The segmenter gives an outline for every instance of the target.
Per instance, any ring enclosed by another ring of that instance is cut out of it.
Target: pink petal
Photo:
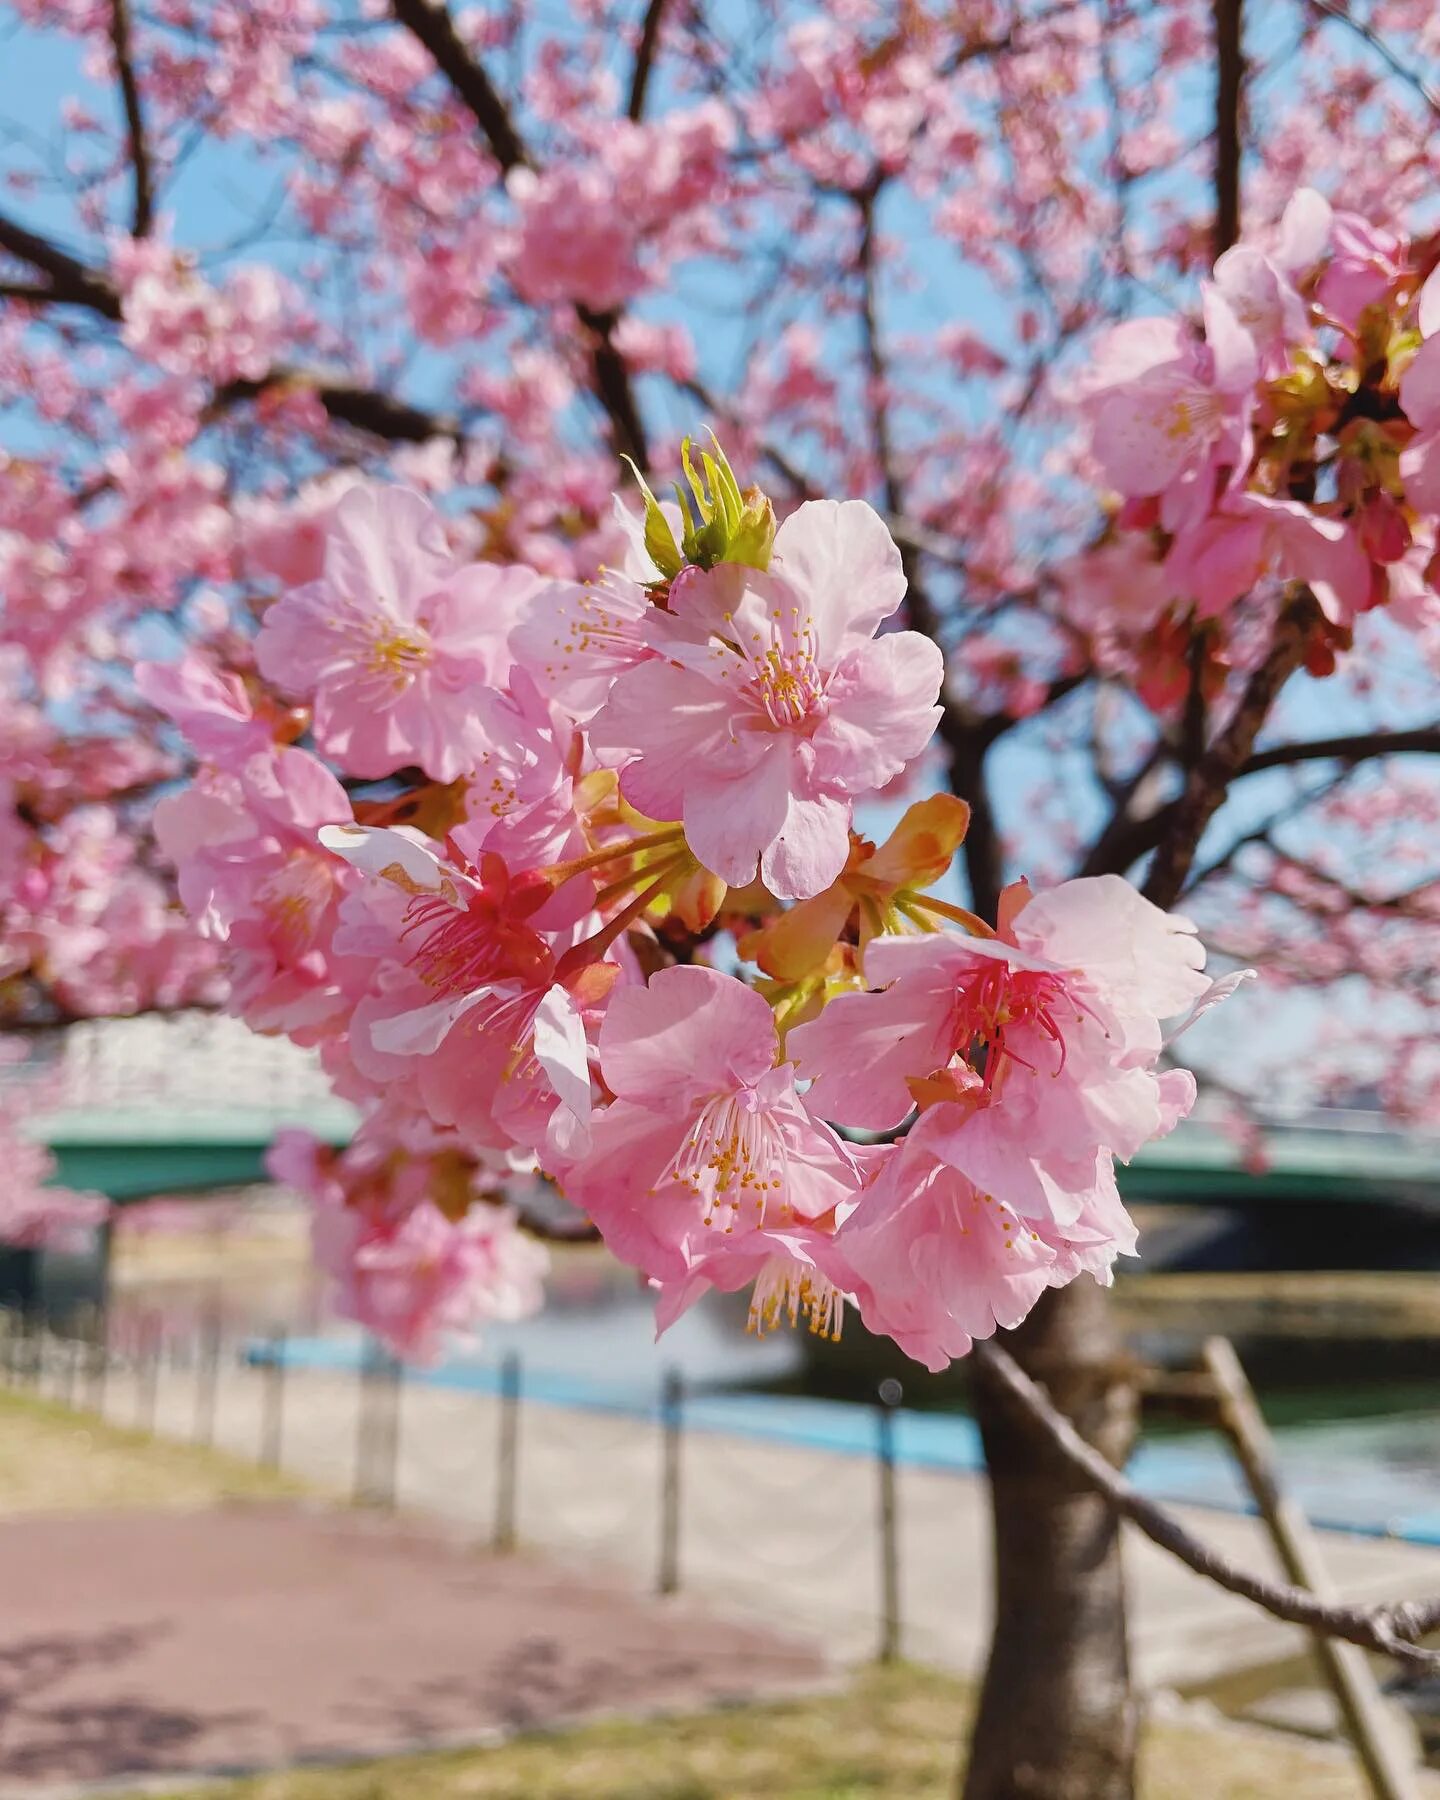
[[[824,892],[843,871],[849,852],[850,805],[826,795],[807,799],[791,794],[779,834],[761,851],[760,870],[766,885],[778,898],[807,899]]]
[[[856,796],[880,788],[928,745],[941,715],[937,700],[944,677],[944,659],[938,645],[921,633],[903,630],[867,642],[849,655],[833,676],[828,691],[829,713],[814,735],[818,779]]]
[[[754,879],[761,854],[779,838],[788,825],[793,792],[799,782],[798,743],[789,733],[778,733],[763,742],[764,755],[753,770],[734,777],[726,772],[690,771],[684,787],[682,815],[687,843],[703,866],[733,886],[744,886]],[[620,784],[628,798],[631,793],[627,771]]]
[[[834,661],[847,649],[872,637],[881,622],[899,608],[907,589],[900,554],[882,518],[861,500],[805,502],[781,524],[775,538],[773,567],[801,596],[827,658]]]
[[[1400,400],[1407,416],[1419,431],[1427,431],[1440,423],[1440,337],[1432,337],[1422,344],[1400,382]]]
[[[646,986],[622,986],[610,998],[599,1038],[600,1068],[607,1084],[619,1096],[653,1108],[686,1107],[693,1100],[753,1085],[773,1065],[777,1043],[773,1015],[762,997],[739,980],[702,967],[682,965],[657,972]]]

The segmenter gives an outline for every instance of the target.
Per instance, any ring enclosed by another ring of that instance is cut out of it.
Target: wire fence
[[[559,1398],[553,1374],[537,1371],[533,1394],[520,1355],[509,1353],[476,1386],[441,1385],[416,1377],[372,1338],[355,1357],[314,1367],[284,1333],[232,1335],[218,1306],[175,1321],[155,1310],[84,1307],[53,1315],[34,1308],[0,1308],[0,1383],[147,1434],[238,1454],[267,1470],[310,1478],[364,1508],[437,1512],[465,1523],[499,1556],[529,1545],[614,1562],[664,1596],[716,1589],[715,1570],[723,1564],[727,1590],[800,1626],[831,1629],[836,1568],[850,1571],[842,1588],[849,1647],[890,1660],[928,1648],[923,1629],[907,1634],[894,1424],[903,1395],[894,1379],[881,1383],[874,1401],[873,1449],[866,1455],[798,1451],[707,1431],[691,1412],[702,1398],[671,1368],[652,1399],[594,1404]]]

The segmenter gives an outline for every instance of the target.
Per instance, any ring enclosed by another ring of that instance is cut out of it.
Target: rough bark
[[[1119,1521],[1111,1506],[1080,1477],[1011,1396],[981,1368],[974,1370],[974,1398],[990,1475],[995,1547],[993,1636],[962,1791],[963,1800],[1133,1800],[1137,1712],[1130,1679]],[[1128,1454],[1135,1430],[1135,1389],[1126,1377],[1107,1296],[1088,1276],[1046,1296],[1019,1330],[1006,1338],[1007,1347],[1091,1442],[1119,1466]]]

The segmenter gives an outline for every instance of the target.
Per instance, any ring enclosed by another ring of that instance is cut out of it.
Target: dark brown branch
[[[984,917],[994,917],[1002,881],[1003,859],[985,762],[991,738],[983,722],[948,698],[944,698],[938,732],[948,754],[950,787],[971,806],[969,825],[962,848],[972,908]],[[852,195],[861,228],[856,260],[860,278],[860,327],[867,382],[867,411],[888,514],[893,519],[905,513],[905,495],[892,437],[888,399],[888,369],[880,329],[876,249],[876,203],[885,178],[878,167],[868,184]],[[920,572],[915,545],[898,539],[907,583],[906,609],[913,626],[940,645],[939,616]]]
[[[1352,765],[1394,754],[1440,753],[1440,727],[1426,727],[1394,732],[1380,732],[1290,743],[1253,753],[1240,764],[1232,780],[1273,769],[1329,760]],[[1140,817],[1128,813],[1128,793],[1086,858],[1081,873],[1123,872],[1156,848],[1176,818],[1181,802],[1174,800]]]
[[[1440,725],[1392,732],[1380,732],[1291,743],[1251,754],[1237,773],[1243,776],[1274,768],[1291,766],[1305,762],[1331,760],[1352,764],[1393,754],[1412,753],[1440,753]]]
[[[211,410],[218,413],[286,386],[313,390],[333,421],[359,428],[390,442],[423,442],[440,436],[464,443],[464,428],[454,415],[434,412],[320,371],[279,363],[261,378],[233,382],[215,392]],[[0,215],[0,247],[49,275],[50,284],[0,284],[0,295],[34,305],[67,304],[79,305],[119,324],[124,318],[119,293],[109,276],[82,263],[47,240]]]
[[[154,191],[151,164],[140,95],[132,54],[128,0],[111,0],[111,39],[125,116],[133,185],[132,236],[137,238],[148,237],[153,221]]]
[[[476,119],[498,163],[505,172],[529,163],[529,156],[505,103],[460,36],[443,0],[392,0],[392,15],[424,45],[458,97]]]
[[[667,0],[649,0],[634,63],[626,116],[638,123],[644,114],[648,87],[658,46]]]
[[[1317,604],[1307,589],[1299,589],[1284,602],[1269,653],[1250,676],[1231,717],[1187,775],[1184,791],[1169,811],[1143,891],[1146,897],[1163,909],[1172,906],[1183,887],[1204,830],[1225,799],[1229,786],[1253,751],[1254,742],[1283,686],[1301,663],[1310,631],[1318,615]]]
[[[473,115],[503,172],[535,165],[507,107],[482,66],[459,35],[444,0],[391,0],[392,15],[426,48],[460,100]],[[575,315],[588,335],[594,391],[610,423],[612,448],[617,458],[628,456],[644,471],[648,469],[648,446],[627,366],[613,339],[619,311],[600,312],[577,302]]]
[[[1193,1535],[1175,1516],[1140,1494],[1102,1454],[1091,1446],[1006,1350],[995,1342],[977,1343],[972,1355],[998,1382],[1073,1469],[1122,1516],[1138,1527],[1150,1540],[1207,1579],[1262,1608],[1276,1618],[1390,1656],[1412,1668],[1429,1672],[1440,1669],[1440,1652],[1420,1648],[1417,1641],[1440,1626],[1440,1598],[1386,1605],[1350,1606],[1323,1602],[1305,1589],[1257,1577]]]
[[[522,1212],[518,1222],[521,1229],[529,1236],[548,1243],[571,1244],[599,1243],[603,1241],[599,1228],[584,1216],[569,1220],[556,1220]]]
[[[43,306],[56,303],[56,294],[50,286],[36,283],[2,281],[0,285],[0,299],[7,299],[37,306]]]
[[[458,417],[414,406],[380,390],[365,388],[313,370],[278,364],[257,380],[236,380],[216,392],[212,409],[218,412],[285,388],[313,390],[332,421],[360,429],[391,442],[425,442],[435,438],[448,438],[463,446],[466,434]]]
[[[5,215],[0,215],[0,249],[48,276],[50,285],[44,296],[51,303],[76,305],[89,309],[114,322],[120,322],[122,312],[119,291],[107,275],[89,267],[51,241],[30,231]],[[35,295],[27,293],[24,298],[35,299]]]
[[[1217,73],[1214,182],[1215,192],[1214,254],[1217,258],[1239,239],[1241,227],[1241,173],[1243,86],[1245,70],[1243,47],[1243,0],[1213,0],[1213,23]]]
[[[596,395],[610,422],[612,446],[617,458],[628,455],[644,474],[649,468],[647,442],[626,363],[614,342],[613,333],[619,321],[619,312],[598,312],[586,306],[576,304],[577,318],[590,336],[591,364]]]

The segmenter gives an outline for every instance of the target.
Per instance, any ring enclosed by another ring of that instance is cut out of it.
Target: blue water
[[[1283,1483],[1316,1525],[1362,1535],[1440,1546],[1440,1415],[1406,1415],[1283,1427],[1275,1433]],[[775,1442],[850,1455],[873,1455],[878,1447],[879,1409],[842,1401],[687,1385],[682,1404],[685,1429]],[[1255,1511],[1227,1449],[1219,1439],[1200,1432],[1180,1438],[1145,1441],[1127,1470],[1138,1489],[1153,1498],[1237,1512]],[[632,1370],[619,1380],[592,1378],[516,1360],[521,1391],[528,1402],[603,1411],[656,1422],[665,1406],[654,1362],[647,1378]],[[906,1466],[974,1473],[984,1466],[978,1430],[972,1420],[957,1414],[901,1410],[893,1415],[895,1459]],[[366,1345],[357,1338],[293,1338],[279,1348],[260,1342],[251,1347],[251,1360],[266,1361],[278,1353],[289,1367],[358,1370],[367,1357]],[[407,1382],[494,1394],[502,1391],[506,1366],[494,1357],[455,1357],[432,1369],[407,1369]]]

